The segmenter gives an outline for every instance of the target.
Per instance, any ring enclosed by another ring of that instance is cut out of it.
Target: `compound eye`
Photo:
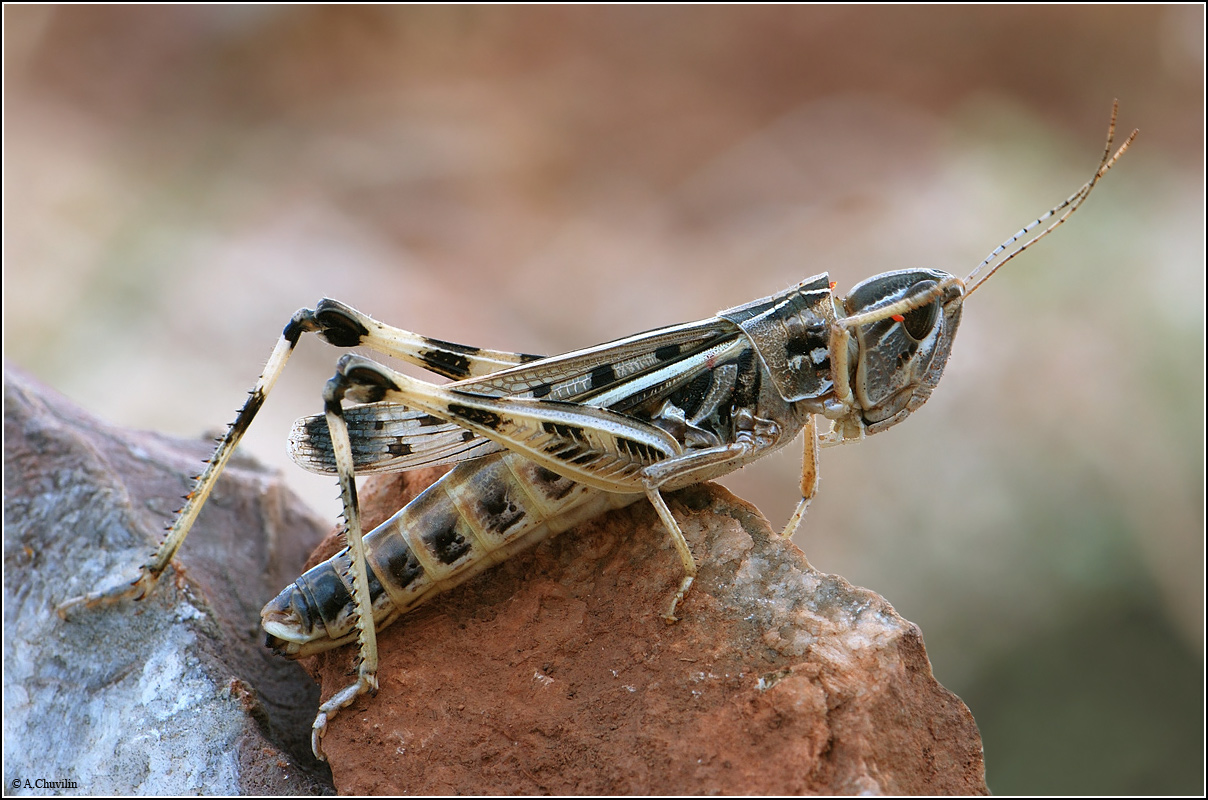
[[[929,335],[934,327],[939,313],[939,304],[938,300],[905,313],[902,324],[907,334],[915,341],[921,341]],[[937,284],[933,281],[927,281],[917,284],[914,288],[915,293],[925,293]]]

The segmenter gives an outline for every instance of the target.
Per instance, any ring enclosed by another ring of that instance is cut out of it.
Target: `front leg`
[[[791,538],[796,532],[817,490],[819,465],[818,458],[819,440],[815,415],[809,415],[804,428],[804,447],[800,488],[801,492],[801,499],[781,534],[782,538]]]

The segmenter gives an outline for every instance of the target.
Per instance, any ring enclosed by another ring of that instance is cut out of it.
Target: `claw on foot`
[[[347,707],[360,695],[369,692],[376,692],[378,688],[377,676],[372,673],[361,673],[356,682],[342,689],[321,705],[312,727],[312,750],[317,759],[323,762],[327,760],[322,748],[322,739],[326,733],[328,722],[338,714],[340,710]]]
[[[327,724],[327,714],[321,710],[317,715],[312,728],[312,750],[317,759],[322,762],[328,761],[322,749],[322,739],[326,732]]]
[[[79,609],[85,610],[112,605],[128,600],[141,600],[147,596],[154,587],[156,579],[151,577],[147,570],[143,569],[138,577],[128,585],[119,585],[109,589],[67,599],[56,607],[56,612],[61,619],[65,620]]]
[[[685,596],[694,581],[694,576],[686,576],[683,580],[675,596],[667,613],[663,617],[664,621],[669,625],[676,624],[679,620],[675,613],[676,609]]]

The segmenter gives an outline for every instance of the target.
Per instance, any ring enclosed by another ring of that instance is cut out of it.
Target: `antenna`
[[[1099,180],[1125,152],[1140,132],[1136,128],[1112,156],[1111,152],[1117,118],[1118,102],[1114,101],[1105,150],[1095,175],[1074,194],[1023,228],[991,252],[965,279],[966,289],[965,298],[970,295],[1001,267],[1053,231],[1068,219],[1087,198]],[[982,276],[975,278],[981,270],[992,262],[1002,253],[1037,227],[1064,210],[1061,216],[1044,230],[1002,258]]]

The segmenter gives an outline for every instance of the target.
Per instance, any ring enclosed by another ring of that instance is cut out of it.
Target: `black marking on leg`
[[[448,411],[453,415],[494,430],[500,426],[502,419],[499,414],[483,409],[475,408],[458,404],[448,404]]]
[[[291,348],[296,346],[301,336],[301,334],[305,332],[305,328],[294,319],[292,319],[285,327],[282,332],[282,337],[289,342]]]
[[[548,396],[550,393],[552,388],[549,383],[540,383],[530,387],[530,393],[533,398],[542,398]]]
[[[368,387],[358,390],[358,396],[368,402],[377,402],[385,399],[385,394],[388,390],[383,387]]]
[[[579,456],[583,452],[582,448],[576,445],[567,445],[563,442],[558,441],[550,444],[545,447],[546,451],[554,457],[566,460]]]
[[[517,354],[521,363],[528,363],[544,359],[546,356],[530,354]]]
[[[664,457],[662,453],[649,446],[648,444],[627,438],[617,436],[618,448],[638,457],[644,462],[652,462],[660,460]]]
[[[372,366],[355,366],[345,371],[345,376],[349,382],[354,383],[359,387],[380,387],[396,391],[399,387],[387,376]]]
[[[590,383],[589,388],[595,390],[601,389],[613,383],[617,380],[617,376],[613,367],[609,362],[593,369],[590,375]]]
[[[253,418],[262,406],[265,400],[265,396],[262,390],[258,387],[251,392],[243,407],[238,413],[236,419],[229,427],[230,432],[228,436],[234,435],[239,436],[246,432]]]
[[[389,391],[397,391],[398,387],[390,378],[371,366],[355,366],[344,371],[345,390],[350,398],[359,402],[372,403],[378,402],[384,399]]]
[[[466,356],[439,350],[421,350],[419,356],[428,369],[443,376],[458,380],[470,377],[470,360]]]
[[[416,421],[421,427],[427,427],[447,424],[444,419],[431,415],[426,414],[417,418]]]
[[[480,347],[468,346],[429,337],[423,337],[425,342],[436,348],[447,350],[468,355],[475,355],[482,351]]]
[[[454,379],[462,379],[470,376],[470,357],[482,352],[480,348],[446,341],[428,337],[424,337],[424,341],[432,348],[420,351],[420,358],[428,368],[437,373]]]
[[[291,318],[283,330],[282,337],[289,342],[291,348],[297,345],[302,333],[316,330],[318,326],[314,317],[315,312],[309,309],[300,309]]]
[[[569,425],[551,422],[544,422],[542,425],[543,431],[548,434],[556,435],[564,439],[571,439],[586,443],[588,440],[582,427],[574,425]]]
[[[340,347],[356,347],[369,333],[368,329],[350,313],[351,310],[333,301],[321,301],[314,314],[314,319],[320,327],[318,335],[330,344]]]
[[[475,438],[475,434],[470,431],[463,431],[462,436],[462,442],[468,442]]]
[[[387,446],[387,450],[392,456],[399,457],[412,454],[412,445],[398,438],[396,441],[392,442]]]

